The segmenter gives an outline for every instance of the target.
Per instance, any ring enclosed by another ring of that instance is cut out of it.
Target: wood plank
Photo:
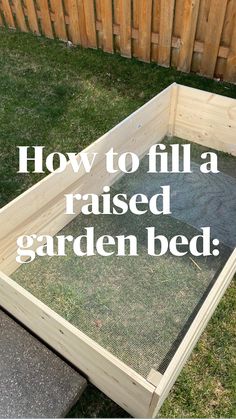
[[[112,0],[113,18],[113,29],[114,27],[114,25],[119,26],[120,29],[120,1],[122,0]],[[120,52],[120,32],[119,30],[119,34],[114,34],[114,30],[113,31],[113,43],[114,51],[119,52]]]
[[[38,23],[37,16],[35,8],[34,0],[25,0],[25,2],[27,13],[29,26],[32,32],[38,35],[40,35],[39,27]]]
[[[236,157],[236,100],[208,92],[179,85],[178,101],[176,113],[174,135],[187,140],[195,142],[199,144],[232,154]]]
[[[138,55],[139,59],[146,62],[150,62],[151,50],[151,34],[152,12],[152,0],[140,0],[139,3],[139,28],[138,49],[139,47]]]
[[[101,11],[103,30],[103,51],[112,53],[114,52],[113,41],[113,27],[112,6],[112,1],[110,0],[102,0],[101,3]]]
[[[231,42],[234,26],[236,24],[235,20],[236,10],[236,2],[233,0],[228,0],[227,5],[224,22],[221,38],[220,44],[229,47],[231,44]],[[227,63],[227,60],[220,58],[218,53],[218,56],[215,71],[215,76],[216,78],[221,80],[225,79],[225,75]]]
[[[179,89],[179,85],[177,83],[173,83],[172,85],[171,98],[170,106],[169,119],[168,130],[167,135],[171,137],[174,135],[175,131],[175,127],[176,115],[178,100]]]
[[[54,37],[51,21],[51,19],[49,11],[48,0],[37,0],[39,6],[41,17],[41,25],[43,34],[47,37],[53,39]]]
[[[156,387],[157,387],[157,384],[158,386],[163,376],[160,372],[155,370],[152,367],[148,375],[147,380],[148,381]]]
[[[172,36],[173,22],[174,12],[175,0],[161,0],[160,19],[160,26],[158,56],[158,64],[164,66],[169,66],[171,57],[171,48]]]
[[[97,42],[96,25],[95,12],[94,1],[92,0],[85,0],[83,1],[84,11],[85,23],[86,27],[87,41],[88,47],[93,48],[97,48]]]
[[[233,31],[235,24],[236,4],[234,0],[228,0],[226,10],[224,24],[222,32],[221,41],[221,45],[228,46],[230,45],[231,40]]]
[[[123,408],[135,417],[146,417],[148,410],[155,388],[154,386],[99,345],[34,297],[4,274],[0,271],[0,305],[13,315],[27,327],[64,357],[86,375],[91,382]]]
[[[139,0],[132,0],[132,51],[133,57],[138,57],[138,36],[139,18]],[[133,37],[134,33],[137,33],[137,37]]]
[[[154,42],[153,43],[153,38],[154,34],[157,36],[159,41],[159,35],[158,37],[159,32],[160,22],[160,0],[153,0],[152,15],[152,24],[151,43],[152,43],[151,48],[151,60],[155,62],[159,61],[158,60],[158,43]]]
[[[97,33],[97,36],[98,48],[103,48],[103,44],[102,27],[102,23],[101,6],[101,0],[95,0],[95,21]],[[99,27],[98,29],[98,25],[99,23]]]
[[[15,30],[15,24],[12,12],[10,5],[9,0],[2,0],[2,8],[4,16],[6,23],[9,28],[14,28]]]
[[[127,57],[131,58],[131,0],[120,0],[120,49],[121,55]]]
[[[61,40],[66,41],[68,40],[67,35],[65,21],[64,15],[64,11],[63,7],[62,0],[50,0],[55,19],[54,22],[54,27],[56,36]]]
[[[15,0],[13,0],[14,9],[16,17],[17,24],[19,28],[22,32],[28,32],[28,29],[25,18],[21,1]]]
[[[211,0],[201,0],[200,3],[198,16],[196,32],[196,37],[195,35],[196,42],[202,45],[202,48],[204,45],[205,36],[206,32],[206,29],[208,22]],[[196,51],[195,47],[194,49],[194,53],[193,54],[191,67],[192,71],[199,73],[200,71],[200,67],[203,49],[200,51]]]
[[[182,25],[182,29],[181,40],[178,58],[178,70],[186,72],[189,72],[191,68],[192,57],[194,46],[197,22],[200,0],[185,0],[184,12]]]
[[[229,51],[229,52],[226,64],[226,69],[224,77],[224,79],[235,83],[236,81],[236,12],[233,17],[234,19],[234,23]],[[236,2],[235,5],[235,10],[236,8]]]
[[[201,62],[200,71],[201,74],[206,76],[213,77],[216,65],[217,58],[219,49],[221,36],[224,22],[225,15],[227,4],[227,0],[212,0],[209,15],[208,22],[206,28],[206,32],[204,45],[204,49]]]
[[[156,393],[159,398],[158,404],[154,410],[149,412],[150,416],[155,417],[161,407],[171,388],[176,380],[184,365],[188,359],[193,349],[208,323],[231,281],[236,271],[236,249],[235,249],[228,260],[218,277],[214,285],[202,305],[200,309],[189,328],[179,347],[171,361],[160,382],[156,389]]]
[[[173,48],[171,50],[170,65],[176,68],[177,68],[178,64],[179,48],[180,50],[182,32],[184,15],[185,5],[185,0],[175,0],[175,11],[173,21],[172,36],[172,40],[174,36],[178,41],[177,45]]]
[[[65,10],[69,18],[68,29],[69,39],[74,45],[81,44],[81,40],[79,26],[78,8],[77,4],[77,0],[64,0]]]
[[[84,8],[84,4],[83,0],[77,0],[78,8],[79,27],[80,32],[81,44],[83,47],[87,47],[88,46],[88,42],[87,35],[85,19]]]

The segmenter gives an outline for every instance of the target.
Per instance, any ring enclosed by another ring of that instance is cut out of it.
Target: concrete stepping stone
[[[15,321],[0,309],[0,417],[64,417],[78,400],[86,387],[87,383],[85,379],[80,374]]]

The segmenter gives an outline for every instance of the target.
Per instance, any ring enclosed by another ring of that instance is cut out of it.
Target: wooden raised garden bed
[[[74,173],[69,163],[64,172],[51,174],[1,209],[0,224],[0,305],[14,316],[84,373],[90,381],[132,415],[142,417],[154,416],[159,410],[230,282],[236,270],[236,234],[235,229],[236,209],[236,100],[178,85],[173,84],[88,147],[85,151],[98,152],[98,159],[91,173]],[[77,258],[69,252],[66,258],[37,257],[32,263],[20,265],[16,262],[16,238],[23,234],[46,234],[55,235],[61,231],[65,234],[81,233],[83,226],[95,225],[99,234],[132,232],[138,235],[142,245],[139,257],[103,258],[96,255],[89,258]],[[156,218],[149,214],[141,217],[86,216],[78,215],[81,205],[78,201],[75,215],[69,216],[64,214],[64,195],[70,193],[101,193],[104,185],[110,185],[113,192],[120,191],[132,194],[142,192],[148,195],[154,192],[156,187],[170,182],[176,197],[172,216]],[[205,226],[211,226],[213,232],[220,241],[220,256],[194,258],[188,255],[180,259],[167,254],[161,259],[145,255],[145,238],[141,237],[144,228],[152,225],[164,234],[183,234],[191,236]],[[188,178],[183,175],[154,175],[149,178],[145,175],[145,154],[151,145],[163,141],[169,147],[171,143],[192,143],[192,161],[193,173]],[[143,157],[140,171],[120,177],[105,170],[104,155],[112,146],[117,153],[132,151]],[[210,148],[217,150],[221,170],[219,174],[198,175],[199,155]]]

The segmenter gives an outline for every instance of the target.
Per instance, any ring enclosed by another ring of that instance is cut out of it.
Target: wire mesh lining
[[[192,181],[180,181],[174,173],[165,178],[165,184],[171,184],[173,191],[177,190],[185,198],[187,210],[181,207],[181,217],[165,216],[155,216],[149,212],[144,215],[136,216],[131,213],[121,216],[108,215],[90,216],[79,215],[59,233],[76,236],[84,233],[84,227],[95,226],[95,239],[107,233],[112,236],[134,234],[138,240],[138,257],[132,256],[120,257],[112,256],[108,257],[96,256],[80,258],[75,256],[69,243],[67,247],[67,257],[48,257],[38,258],[29,265],[23,265],[14,273],[13,278],[34,295],[143,376],[147,376],[151,368],[164,372],[197,311],[205,298],[217,275],[225,263],[231,252],[227,245],[220,243],[220,256],[194,258],[187,255],[183,257],[175,257],[170,254],[157,258],[147,255],[147,241],[146,227],[154,226],[159,234],[164,234],[169,238],[177,234],[183,234],[189,238],[199,233],[197,221],[201,221],[198,212],[191,208],[197,206],[205,223],[206,208],[204,199],[199,200],[201,194],[209,194],[208,184],[194,172]],[[133,193],[142,192],[147,195],[159,192],[158,185],[163,185],[163,178],[156,174],[150,181],[150,175],[146,176],[146,162],[144,157],[138,173],[124,176],[113,186],[113,192]],[[230,198],[235,197],[236,189],[231,184],[236,180],[223,175],[221,183],[216,180],[217,189],[214,184],[215,177],[211,179],[211,187],[220,198],[219,190],[225,195],[230,184]],[[232,226],[232,216],[236,214],[235,207],[226,205],[223,201],[214,211],[220,210],[222,215],[222,205],[226,210],[226,217],[230,209],[227,222]],[[188,197],[192,196],[192,189],[196,183],[196,201],[188,206]],[[215,227],[220,216],[212,212]],[[180,211],[178,204],[173,201],[171,206],[176,211]],[[221,223],[220,232],[224,231]],[[209,205],[209,195],[206,201]]]
[[[172,216],[180,220],[189,224],[198,229],[205,226],[210,226],[213,238],[217,238],[223,243],[233,249],[236,245],[236,224],[235,220],[236,212],[236,178],[222,172],[216,174],[210,173],[205,174],[200,171],[200,165],[192,160],[191,165],[192,173],[176,173],[172,174],[168,173],[148,173],[148,158],[147,156],[142,159],[139,171],[129,175],[128,183],[127,176],[123,176],[113,187],[119,191],[124,191],[130,196],[139,193],[146,194],[149,198],[160,190],[160,186],[170,185],[171,191],[171,206]],[[180,157],[180,168],[183,168],[183,161]],[[235,160],[233,165],[236,167]],[[204,159],[201,163],[205,163]]]

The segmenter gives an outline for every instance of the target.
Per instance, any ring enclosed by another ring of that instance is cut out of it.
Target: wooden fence
[[[38,35],[42,34],[50,38],[56,37],[64,41],[70,41],[74,44],[79,44],[85,47],[100,48],[109,53],[117,52],[126,57],[134,57],[147,62],[152,61],[164,66],[172,66],[184,72],[192,71],[210,77],[215,77],[236,83],[236,0],[0,0],[0,25],[19,29],[24,32],[31,31]]]

